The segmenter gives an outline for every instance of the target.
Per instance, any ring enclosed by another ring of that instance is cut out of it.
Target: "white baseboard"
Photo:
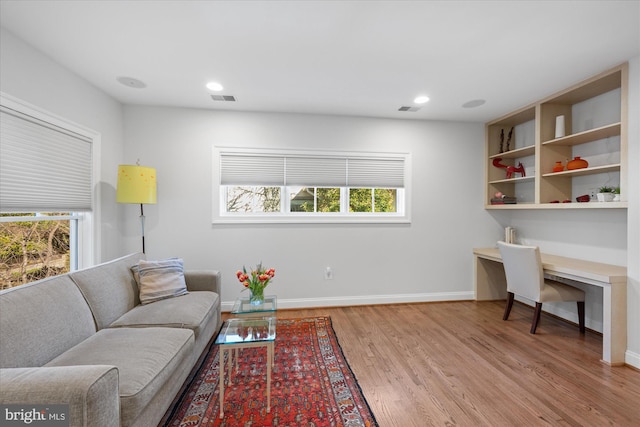
[[[627,350],[625,353],[625,363],[628,365],[633,367],[637,369],[640,369],[640,354]]]
[[[467,300],[474,300],[474,292],[452,292],[420,294],[400,294],[357,296],[333,297],[309,298],[288,299],[280,298],[277,299],[278,308],[286,309],[307,308],[332,307],[363,305],[388,304],[427,302],[458,301]],[[229,312],[233,307],[234,301],[222,301],[222,312]]]

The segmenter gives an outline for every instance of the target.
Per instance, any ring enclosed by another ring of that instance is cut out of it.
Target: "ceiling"
[[[183,1],[24,1],[0,0],[0,25],[124,104],[186,107],[227,110],[289,112],[432,120],[487,121],[535,101],[636,56],[640,55],[640,1]],[[225,87],[219,94],[236,96],[237,102],[213,101],[204,84],[215,80]],[[415,96],[428,95],[431,100],[415,112],[399,112],[400,106],[412,106]],[[141,89],[124,86],[115,79],[122,76],[138,79],[147,85]],[[480,98],[487,102],[475,108],[463,108],[463,104]]]

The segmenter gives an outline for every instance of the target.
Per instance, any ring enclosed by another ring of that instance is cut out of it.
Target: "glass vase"
[[[253,306],[262,306],[264,303],[264,288],[260,288],[262,289],[251,290],[250,293],[250,304]]]

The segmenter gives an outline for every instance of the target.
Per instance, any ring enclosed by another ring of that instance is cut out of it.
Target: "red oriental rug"
[[[278,319],[275,346],[275,365],[272,370],[271,385],[271,412],[266,413],[266,348],[260,347],[240,350],[239,371],[234,371],[231,384],[225,385],[224,406],[224,419],[219,419],[219,346],[211,345],[194,374],[190,377],[174,405],[166,414],[161,425],[175,427],[198,426],[261,426],[342,426],[349,427],[378,425],[342,352],[329,317],[294,319]]]

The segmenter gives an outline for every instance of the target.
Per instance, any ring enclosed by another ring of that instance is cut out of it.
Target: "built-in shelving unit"
[[[628,67],[625,63],[545,99],[486,124],[485,140],[485,180],[486,184],[485,205],[486,209],[543,209],[626,208],[627,114],[627,93]],[[577,196],[594,194],[598,187],[605,186],[620,188],[620,202],[576,202]],[[559,162],[565,164],[578,155],[590,164],[587,168],[553,172],[554,166]],[[497,192],[517,198],[517,204],[491,204]],[[504,166],[524,166],[525,176],[517,172],[508,179],[504,167],[494,167],[494,161]],[[565,136],[556,137],[557,116],[564,116]],[[513,130],[512,137],[507,148],[508,134]]]

